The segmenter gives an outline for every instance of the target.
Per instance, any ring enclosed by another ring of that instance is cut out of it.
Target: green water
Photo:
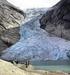
[[[54,66],[56,65],[53,65],[49,66],[34,66],[34,69],[38,70],[36,69],[41,70],[54,71],[61,72],[61,71],[65,72],[70,73],[70,64],[69,66],[65,65],[60,65]]]
[[[32,64],[34,68],[34,69],[38,70],[36,69],[41,70],[54,71],[62,72],[61,71],[65,72],[70,73],[70,61],[35,61],[33,62],[32,63]]]

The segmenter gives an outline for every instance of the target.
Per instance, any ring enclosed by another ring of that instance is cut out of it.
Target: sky
[[[61,0],[6,0],[9,2],[19,8],[23,10],[23,9],[34,8],[42,8],[51,7],[60,1]]]

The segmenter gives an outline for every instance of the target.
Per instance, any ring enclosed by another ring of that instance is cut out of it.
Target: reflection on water
[[[60,61],[62,60],[58,61],[60,60],[56,61],[32,61],[31,63],[35,69],[45,70],[52,71],[62,71],[70,73],[70,61],[68,60]]]

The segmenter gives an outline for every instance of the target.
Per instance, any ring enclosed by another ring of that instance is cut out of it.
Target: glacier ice
[[[64,60],[68,59],[66,60],[70,59],[67,57],[67,53],[70,49],[70,41],[67,41],[63,39],[56,37],[50,37],[48,32],[47,32],[44,30],[40,28],[39,17],[40,16],[35,16],[37,17],[34,17],[28,20],[26,18],[26,22],[24,22],[22,26],[20,28],[20,33],[21,37],[19,41],[15,44],[3,52],[2,57],[1,55],[1,59],[7,60],[10,61],[19,61],[30,60],[34,61],[32,60]]]

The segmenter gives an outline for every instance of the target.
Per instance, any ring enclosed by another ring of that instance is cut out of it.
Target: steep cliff
[[[1,25],[0,29],[2,27],[6,28],[4,29],[13,28],[19,26],[21,21],[23,20],[24,16],[24,12],[21,10],[17,8],[11,4],[9,3],[5,0],[0,0],[0,27]]]
[[[19,27],[22,20],[24,20],[25,13],[21,10],[11,4],[5,0],[0,0],[0,50],[4,50],[5,49],[9,46],[15,43],[19,38]]]
[[[54,6],[44,14],[42,18],[40,19],[41,27],[42,28],[49,32],[50,33],[51,33],[62,38],[64,38],[70,40],[70,0],[61,0],[59,3]]]

